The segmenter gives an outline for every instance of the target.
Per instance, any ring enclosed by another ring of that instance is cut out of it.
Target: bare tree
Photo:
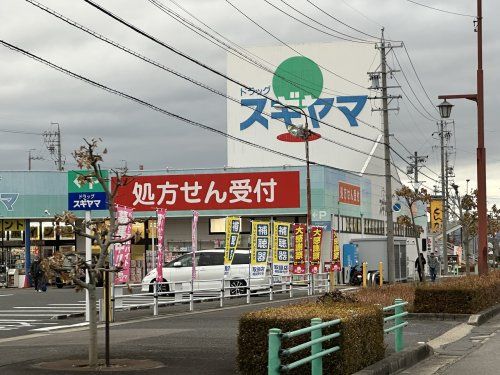
[[[499,246],[498,235],[500,232],[500,208],[497,207],[495,203],[491,208],[488,214],[488,233],[492,238],[493,244],[494,262],[498,260],[497,258],[500,257],[500,250]]]
[[[109,271],[107,263],[111,245],[122,243],[132,240],[133,236],[126,238],[117,238],[116,234],[119,227],[131,223],[119,223],[116,219],[115,198],[120,188],[131,180],[126,175],[126,168],[110,170],[109,177],[114,177],[114,183],[111,187],[108,180],[104,175],[101,169],[101,164],[103,160],[103,155],[107,153],[106,149],[100,151],[99,143],[102,139],[93,139],[89,141],[84,139],[85,144],[73,152],[73,156],[82,172],[78,179],[81,184],[98,181],[104,190],[107,198],[108,217],[81,221],[74,213],[67,211],[55,216],[55,220],[58,225],[62,223],[72,226],[75,234],[90,239],[93,245],[99,247],[99,255],[94,259],[86,260],[80,256],[71,259],[71,269],[69,273],[73,281],[79,288],[88,290],[90,307],[89,324],[89,367],[96,367],[98,363],[97,338],[97,329],[96,288],[98,280],[104,271]],[[81,274],[88,271],[89,282],[81,281]],[[118,267],[110,271],[118,271],[121,267]]]
[[[429,203],[432,197],[428,194],[426,189],[422,188],[420,191],[412,189],[410,187],[403,185],[401,188],[395,191],[395,195],[402,199],[408,208],[410,212],[410,216],[404,215],[398,217],[398,223],[403,224],[412,230],[416,242],[419,266],[422,271],[422,281],[425,282],[425,278],[424,265],[422,264],[422,260],[420,256],[421,252],[419,240],[420,235],[423,231],[423,228],[415,223],[415,216],[413,212],[412,207],[417,204],[417,202]]]

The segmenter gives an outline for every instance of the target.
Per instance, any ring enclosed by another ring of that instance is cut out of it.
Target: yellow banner
[[[267,262],[270,246],[270,223],[262,221],[252,221],[251,244],[251,277],[264,277],[267,266]]]
[[[430,210],[430,229],[431,233],[437,233],[442,231],[443,213],[443,203],[441,199],[433,199],[432,201],[431,199]]]
[[[289,261],[290,245],[290,228],[291,224],[283,222],[274,222],[273,227],[273,275],[289,275],[289,267],[290,259]]]
[[[237,217],[226,217],[226,232],[225,251],[224,255],[225,275],[228,275],[234,257],[234,253],[237,247],[239,241],[239,237],[241,230],[241,218]]]

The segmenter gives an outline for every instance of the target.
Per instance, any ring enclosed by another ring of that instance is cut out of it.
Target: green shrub
[[[471,314],[476,313],[495,304],[500,302],[500,272],[493,272],[486,276],[474,276],[446,279],[439,283],[429,283],[420,285],[415,289],[414,311],[417,313],[430,313]]]
[[[340,350],[323,358],[323,365],[324,373],[351,374],[382,359],[385,352],[383,332],[383,321],[381,309],[372,305],[345,303],[305,303],[284,306],[248,313],[242,316],[239,323],[238,348],[238,355],[237,360],[240,373],[250,375],[267,374],[268,332],[270,328],[278,328],[286,332],[308,327],[312,318],[320,318],[325,321],[341,318],[341,323],[323,330],[324,335],[340,331],[340,338],[323,343],[323,348],[328,348],[339,345]],[[310,340],[310,334],[306,334],[291,339],[283,340],[283,348],[288,348]],[[285,364],[310,355],[310,348],[303,351],[284,360]],[[310,364],[306,364],[290,372],[292,374],[303,374],[309,372]]]

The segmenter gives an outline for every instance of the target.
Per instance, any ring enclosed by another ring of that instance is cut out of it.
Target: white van
[[[221,286],[221,281],[224,277],[224,249],[197,250],[195,257],[196,267],[196,276],[193,287],[196,290],[213,289],[213,291],[220,290]],[[158,287],[161,292],[175,291],[191,291],[192,261],[192,253],[187,253],[163,266],[163,281],[173,283],[166,285],[159,285]],[[245,294],[249,272],[249,265],[250,255],[248,250],[236,250],[230,270],[229,275],[224,279],[228,280],[227,286],[231,287],[230,291],[230,295]],[[153,292],[157,273],[155,268],[145,276],[142,281],[142,292]],[[251,290],[262,288],[262,284],[268,283],[268,270],[265,278],[256,279],[252,278],[250,286]],[[241,289],[235,289],[241,286]]]

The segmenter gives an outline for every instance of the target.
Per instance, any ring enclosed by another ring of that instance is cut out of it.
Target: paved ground
[[[463,375],[476,374],[480,375],[499,374],[499,362],[498,358],[500,351],[500,315],[497,315],[488,322],[478,327],[457,326],[455,330],[466,330],[469,332],[465,336],[453,342],[444,345],[435,350],[436,354],[428,359],[398,374],[432,375],[430,374]],[[451,331],[443,339],[443,341],[450,341],[454,333],[459,333]]]

